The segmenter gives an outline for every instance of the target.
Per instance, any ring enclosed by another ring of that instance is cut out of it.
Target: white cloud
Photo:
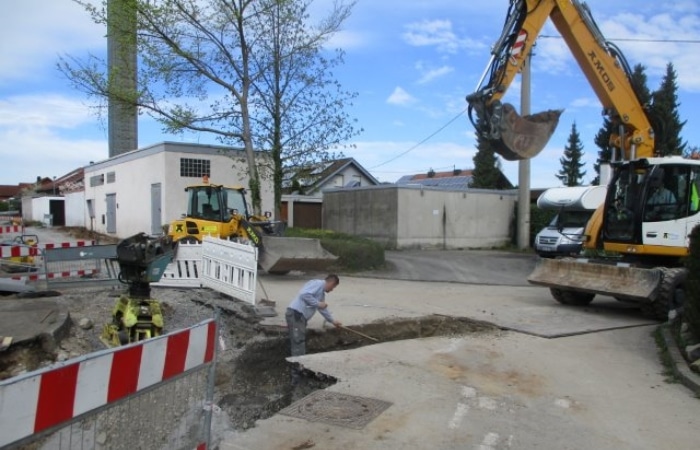
[[[597,98],[589,97],[581,97],[573,100],[570,104],[570,108],[601,108],[601,103]]]
[[[0,127],[11,127],[32,130],[39,128],[57,128],[70,129],[89,122],[94,122],[95,119],[88,106],[77,100],[57,94],[37,94],[33,95],[14,96],[0,99]]]
[[[342,30],[331,36],[331,38],[326,43],[324,47],[334,49],[339,48],[347,51],[364,47],[370,43],[372,39],[369,33],[364,33],[357,31]]]
[[[460,38],[453,30],[451,20],[424,20],[404,25],[406,30],[402,35],[405,42],[412,46],[420,47],[433,46],[440,52],[447,53],[455,53],[462,48],[480,48],[485,47],[483,43],[467,38]]]
[[[53,71],[58,55],[97,49],[106,49],[105,27],[94,24],[87,13],[78,5],[71,1],[22,0],[14,2],[3,8],[3,20],[0,29],[0,42],[4,43],[0,48],[0,82],[19,80],[25,81],[29,78],[38,78],[35,72],[47,68]]]
[[[387,99],[387,103],[402,106],[406,106],[415,103],[417,100],[401,87],[397,86],[391,94]]]
[[[416,82],[419,84],[425,84],[430,82],[438,78],[446,75],[454,71],[453,67],[446,65],[437,68],[429,69],[426,68],[423,63],[420,62],[416,64],[416,68],[421,72],[421,78]]]
[[[0,184],[14,184],[34,181],[37,176],[60,176],[93,161],[105,159],[108,154],[106,139],[92,138],[75,138],[68,135],[77,132],[83,136],[84,127],[94,126],[95,120],[88,107],[76,100],[54,94],[44,95],[39,94],[31,96],[16,96],[0,100],[0,152],[3,156],[3,167],[13,169],[3,171],[0,175]]]

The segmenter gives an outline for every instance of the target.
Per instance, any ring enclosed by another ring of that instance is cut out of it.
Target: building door
[[[116,194],[106,194],[106,233],[116,233],[116,213],[117,207],[116,198]]]
[[[65,204],[63,199],[58,200],[49,200],[49,212],[52,216],[52,226],[65,226]]]
[[[161,183],[155,183],[151,185],[151,234],[156,235],[163,233],[162,225],[161,204]]]

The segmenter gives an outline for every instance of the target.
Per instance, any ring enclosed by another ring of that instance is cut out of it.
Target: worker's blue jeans
[[[303,314],[290,308],[287,308],[285,316],[289,333],[291,356],[300,356],[305,354],[306,350],[305,346],[306,336],[306,319]],[[292,384],[297,384],[301,375],[300,364],[294,364],[291,370]]]

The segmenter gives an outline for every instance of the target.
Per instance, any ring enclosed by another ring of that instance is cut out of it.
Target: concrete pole
[[[518,231],[517,244],[519,249],[526,249],[530,247],[530,159],[519,160],[518,183],[518,200],[517,227]],[[531,53],[529,53],[522,68],[521,75],[521,115],[525,116],[530,114],[530,71]]]

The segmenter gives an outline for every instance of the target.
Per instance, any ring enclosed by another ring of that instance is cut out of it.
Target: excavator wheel
[[[590,304],[596,295],[591,293],[559,289],[557,288],[550,288],[550,291],[555,300],[562,304],[574,306],[584,306]]]
[[[683,268],[670,268],[660,267],[659,269],[662,273],[662,278],[659,290],[656,299],[652,302],[642,304],[641,309],[643,315],[649,318],[661,321],[668,321],[668,313],[674,303],[674,297],[676,289],[684,283],[687,276],[687,269]]]

